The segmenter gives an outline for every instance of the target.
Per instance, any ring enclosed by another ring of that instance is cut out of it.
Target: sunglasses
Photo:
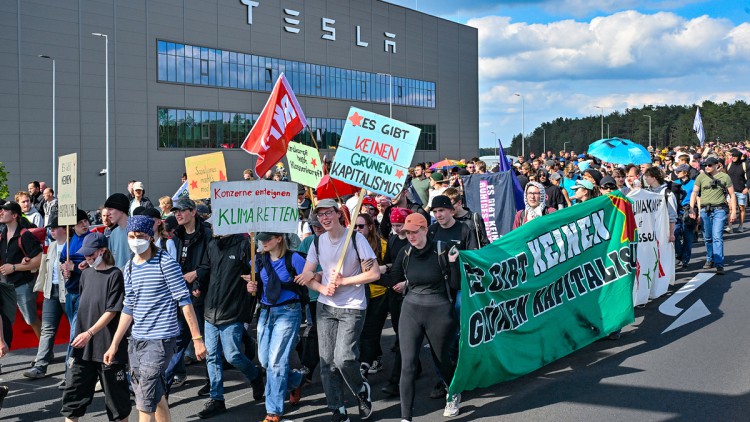
[[[602,186],[603,189],[612,190],[616,189],[616,186],[614,185],[607,184]]]
[[[359,229],[363,229],[368,225],[366,224],[355,224],[355,227]]]

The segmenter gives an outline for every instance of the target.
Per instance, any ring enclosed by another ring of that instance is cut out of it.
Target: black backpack
[[[305,258],[306,254],[296,251],[287,250],[284,259],[286,269],[292,281],[288,282],[281,282],[281,289],[284,290],[291,291],[299,297],[299,302],[303,307],[310,302],[309,290],[306,286],[302,286],[294,282],[293,279],[298,275],[292,263],[292,258],[295,253]],[[258,275],[263,267],[262,262],[262,254],[256,256],[256,268],[258,268]],[[258,283],[259,292],[258,296],[262,296],[262,283]],[[293,300],[272,305],[277,306],[295,302]]]
[[[450,274],[449,265],[447,257],[447,250],[445,250],[445,242],[441,241],[435,241],[435,251],[438,257],[438,261],[444,281],[447,295],[451,303],[454,303],[454,299],[449,282]],[[405,296],[409,284],[407,274],[408,261],[414,246],[409,246],[405,253],[405,257],[402,262],[403,266],[403,272],[406,279],[404,294]]]

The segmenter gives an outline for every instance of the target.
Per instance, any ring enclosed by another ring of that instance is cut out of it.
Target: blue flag
[[[482,174],[475,174],[461,177],[467,206],[473,212],[479,213],[484,222],[487,233],[487,238],[492,242],[511,230],[516,212],[515,208],[512,204],[514,193],[514,188],[512,178],[513,172],[502,172]]]
[[[499,158],[499,172],[510,171],[512,179],[513,183],[515,204],[517,211],[525,208],[523,189],[520,184],[515,174],[515,171],[511,171],[512,170],[509,162],[505,154],[501,141],[498,138],[499,148],[498,152]]]

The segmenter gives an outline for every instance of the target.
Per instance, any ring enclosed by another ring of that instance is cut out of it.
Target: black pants
[[[307,327],[302,335],[301,340],[297,345],[298,354],[299,354],[302,365],[309,369],[311,374],[319,364],[320,359],[318,347],[317,324],[316,318],[317,302],[309,302],[308,304],[312,317],[312,324],[308,323]]]
[[[452,303],[442,295],[428,295],[422,296],[411,293],[405,298],[402,305],[398,331],[401,354],[403,361],[400,380],[400,394],[402,419],[411,419],[414,399],[414,388],[420,349],[426,335],[428,341],[435,356],[443,379],[450,383],[456,368],[451,364],[450,351],[455,335],[458,323]]]
[[[97,379],[101,380],[105,401],[106,412],[110,421],[117,421],[128,418],[131,411],[131,406],[128,382],[126,374],[125,364],[114,364],[107,366],[99,362],[86,361],[75,357],[73,364],[66,370],[66,386],[63,394],[61,415],[70,418],[77,418],[84,415],[88,406],[93,401]]]
[[[383,354],[380,343],[383,329],[388,313],[388,302],[386,294],[369,299],[363,327],[360,337],[360,362],[370,364]]]

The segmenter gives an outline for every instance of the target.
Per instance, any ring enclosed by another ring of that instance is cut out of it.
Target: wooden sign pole
[[[250,239],[251,243],[250,247],[251,261],[251,282],[256,285],[256,271],[255,256],[257,245],[255,239],[255,232],[250,232]],[[252,293],[252,296],[256,296],[257,291]]]
[[[336,268],[337,272],[341,270],[345,257],[354,229],[357,217],[358,217],[362,205],[363,199],[366,194],[366,189],[362,188],[359,193],[359,198],[357,204],[351,217],[351,224],[349,224],[341,255],[335,268]]]

